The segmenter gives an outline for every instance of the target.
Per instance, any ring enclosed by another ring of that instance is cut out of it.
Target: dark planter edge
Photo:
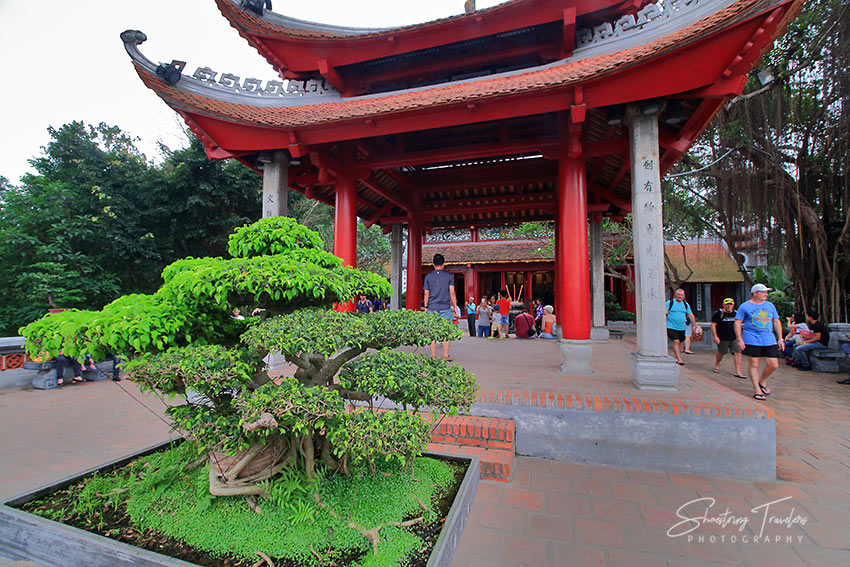
[[[19,495],[0,501],[0,556],[15,560],[32,560],[49,567],[77,567],[82,564],[91,567],[197,567],[197,565],[95,534],[14,508],[70,485],[98,471],[106,472],[129,463],[133,459],[153,453],[171,444],[182,442],[182,438],[163,442]],[[469,462],[468,467],[433,549],[426,567],[450,567],[475,495],[480,477],[480,459],[476,455],[471,457],[427,451],[423,456],[432,456],[459,462]]]

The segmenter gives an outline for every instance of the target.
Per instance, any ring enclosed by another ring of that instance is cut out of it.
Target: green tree
[[[164,269],[163,286],[152,295],[127,295],[96,311],[67,311],[33,322],[23,330],[30,355],[63,352],[70,356],[109,351],[137,358],[126,365],[131,378],[146,388],[169,396],[201,393],[202,402],[168,408],[175,426],[210,457],[210,493],[219,496],[265,494],[269,490],[266,481],[287,468],[299,468],[313,479],[317,465],[346,475],[349,465],[365,464],[375,471],[376,462],[390,462],[406,468],[427,444],[427,426],[416,412],[426,405],[443,414],[470,408],[477,387],[473,377],[460,367],[428,356],[390,350],[400,346],[461,338],[459,329],[444,319],[416,311],[385,311],[363,316],[322,309],[360,293],[382,296],[390,293],[388,282],[378,275],[343,266],[340,259],[322,250],[320,236],[290,219],[276,216],[236,230],[229,240],[230,258],[183,259]],[[298,370],[277,384],[270,379],[263,360],[270,351],[280,351]],[[347,401],[371,401],[381,396],[399,403],[405,411],[374,412],[362,407],[345,408]],[[237,320],[229,315],[233,306],[263,309],[263,319]]]
[[[700,175],[680,184],[698,205],[691,218],[707,220],[707,229],[722,235],[732,251],[743,241],[763,242],[770,265],[784,265],[793,281],[798,308],[815,307],[827,320],[839,320],[850,267],[848,248],[850,244],[850,178],[846,175],[850,164],[850,21],[847,2],[836,0],[815,0],[805,3],[800,14],[753,73],[743,95],[731,100],[682,162],[680,172],[695,171]],[[699,210],[703,205],[711,209],[710,214]]]
[[[0,287],[7,290],[0,311],[0,334],[15,335],[19,327],[42,316],[46,309],[56,307],[99,308],[122,293],[143,293],[155,291],[162,282],[159,275],[165,265],[184,256],[225,255],[228,235],[233,229],[259,217],[261,177],[239,162],[215,162],[207,158],[199,141],[193,135],[187,148],[175,151],[165,149],[166,159],[160,167],[150,164],[134,145],[134,140],[112,125],[89,126],[75,121],[57,129],[49,128],[51,141],[32,162],[37,173],[25,176],[20,187],[11,186],[5,179],[0,187]]]

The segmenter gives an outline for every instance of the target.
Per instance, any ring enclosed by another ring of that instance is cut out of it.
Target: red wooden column
[[[591,319],[588,240],[587,223],[587,196],[585,162],[583,156],[570,156],[564,143],[559,158],[557,197],[558,208],[556,226],[557,239],[555,285],[557,323],[562,327],[563,339],[572,340],[586,340],[590,339]]]
[[[357,217],[356,202],[357,196],[356,189],[357,179],[347,171],[337,179],[335,189],[334,234],[334,240],[333,253],[342,259],[344,265],[356,267],[357,263]],[[344,165],[349,166],[353,160],[353,148],[345,145],[341,150],[340,158]],[[352,312],[356,309],[353,300],[336,306],[337,311]]]
[[[356,267],[356,241],[357,237],[356,228],[356,180],[351,177],[344,177],[337,180],[336,184],[335,199],[334,239],[333,253],[343,260],[344,265]]]
[[[422,245],[423,225],[422,220],[412,215],[408,222],[407,286],[406,287],[406,308],[412,310],[419,310],[421,302],[423,298],[422,281]]]
[[[465,306],[471,296],[475,297],[476,304],[478,299],[475,291],[477,287],[476,275],[474,269],[471,265],[468,265],[465,273],[465,295],[462,302]],[[465,310],[462,310],[462,315],[466,314]],[[460,303],[460,298],[458,298],[458,299]]]

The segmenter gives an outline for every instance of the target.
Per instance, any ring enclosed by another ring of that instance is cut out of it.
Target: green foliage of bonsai
[[[460,338],[460,330],[441,317],[413,311],[385,311],[363,316],[329,310],[334,303],[345,303],[357,294],[390,296],[389,282],[379,276],[343,266],[339,259],[324,251],[319,235],[287,218],[268,218],[236,230],[229,240],[230,258],[189,258],[173,263],[163,271],[164,285],[152,295],[129,295],[112,302],[99,312],[73,310],[45,317],[23,328],[29,354],[102,355],[109,352],[131,359],[125,370],[142,388],[166,396],[187,396],[187,403],[167,410],[176,428],[209,457],[209,492],[215,496],[270,495],[276,477],[294,469],[312,480],[329,472],[347,475],[351,466],[363,465],[373,473],[383,466],[407,468],[428,444],[428,426],[415,411],[428,406],[445,414],[468,410],[478,389],[473,377],[460,367],[428,357],[390,349]],[[272,381],[264,358],[278,351],[296,368],[294,376]],[[383,397],[401,405],[401,410],[373,411],[374,401]],[[230,315],[236,306],[248,313],[259,307],[260,316],[238,321]]]

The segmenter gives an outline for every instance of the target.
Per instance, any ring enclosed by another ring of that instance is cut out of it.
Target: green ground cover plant
[[[415,458],[410,475],[394,467],[381,466],[375,475],[362,466],[348,476],[336,475],[308,480],[302,471],[291,469],[266,483],[269,497],[259,515],[242,499],[214,498],[208,493],[206,473],[200,467],[187,472],[186,465],[197,457],[196,448],[187,442],[167,450],[142,457],[119,469],[87,478],[58,496],[29,503],[26,508],[36,514],[110,535],[116,524],[126,523],[142,535],[139,539],[160,545],[164,535],[205,552],[209,558],[252,565],[264,555],[275,564],[312,565],[346,564],[377,567],[416,562],[423,551],[431,548],[426,541],[429,530],[418,533],[407,528],[438,524],[445,514],[438,497],[455,484],[459,464],[423,457]],[[363,536],[361,532],[374,534],[373,540]]]
[[[163,286],[151,295],[125,295],[98,311],[69,311],[45,317],[22,328],[30,355],[80,357],[89,352],[97,358],[112,352],[128,360],[126,373],[145,390],[160,394],[167,403],[184,398],[185,403],[170,406],[166,412],[176,428],[207,464],[197,470],[206,475],[208,497],[236,497],[256,515],[264,515],[271,502],[279,508],[285,500],[276,491],[282,478],[309,488],[314,483],[331,486],[341,476],[365,485],[364,474],[416,477],[415,461],[427,446],[429,426],[417,412],[425,407],[447,415],[469,410],[478,388],[473,376],[459,366],[424,355],[393,350],[401,346],[424,346],[433,341],[456,340],[462,335],[458,327],[435,315],[411,311],[384,311],[362,316],[331,309],[359,294],[390,296],[389,282],[377,275],[342,265],[340,259],[324,251],[319,235],[289,219],[275,216],[235,230],[229,241],[230,258],[186,258],[163,269]],[[272,378],[265,360],[277,351],[295,368],[294,375]],[[382,539],[373,529],[377,520],[350,529],[371,545],[377,557]],[[334,504],[320,501],[298,513],[334,518]],[[215,510],[235,510],[232,500],[216,501]],[[259,315],[242,320],[232,317],[234,308]],[[377,495],[364,491],[358,497],[366,506]],[[397,530],[408,526],[386,524],[383,528]]]

